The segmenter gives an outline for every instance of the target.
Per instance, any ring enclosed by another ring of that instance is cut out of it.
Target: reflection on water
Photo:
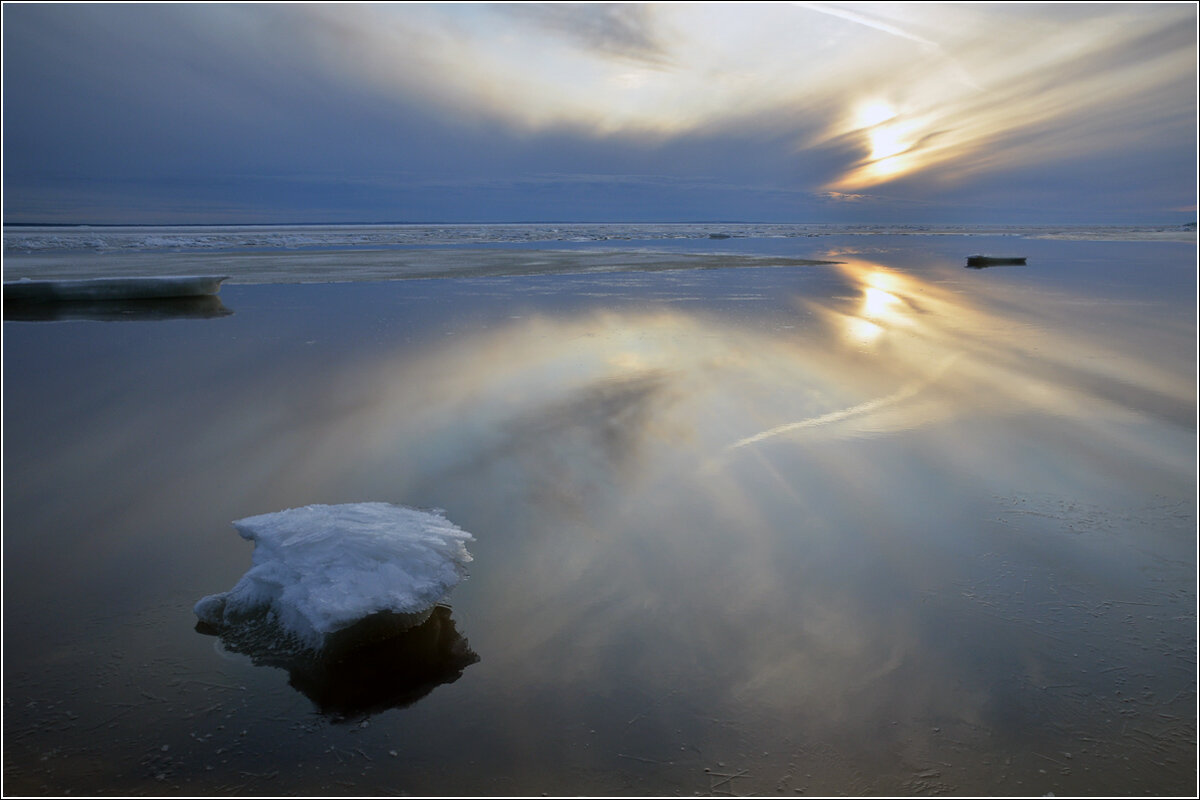
[[[401,474],[412,468],[410,440],[421,444],[421,472],[433,483],[466,472],[504,472],[503,481],[524,492],[539,487],[595,497],[592,484],[625,484],[657,459],[708,459],[779,436],[798,444],[860,438],[958,422],[980,427],[1023,418],[1094,443],[1102,439],[1126,450],[1147,449],[1128,428],[1148,416],[1188,428],[1195,408],[1191,376],[1044,324],[1024,325],[975,306],[954,292],[869,262],[851,261],[839,266],[846,292],[831,298],[798,298],[789,324],[762,331],[710,315],[662,310],[521,319],[460,344],[449,345],[393,366],[371,362],[349,382],[362,404],[327,433],[328,455],[361,462],[365,453]],[[1163,471],[1189,468],[1188,452],[1147,452]],[[991,456],[959,451],[946,458],[979,458],[982,470]]]
[[[69,320],[114,321],[136,321],[182,319],[207,319],[227,316],[233,313],[214,295],[193,297],[123,300],[40,302],[5,302],[4,307],[4,319],[15,321],[65,321]]]
[[[225,649],[248,656],[255,665],[276,667],[288,671],[289,684],[309,698],[323,715],[342,723],[414,704],[439,686],[459,680],[465,668],[479,661],[479,656],[471,650],[465,638],[457,630],[448,607],[439,605],[421,622],[396,633],[388,623],[369,618],[343,631],[319,653],[289,643],[269,621],[220,634]],[[197,632],[215,634],[200,623]]]
[[[1054,294],[1036,283],[1037,272],[911,271],[856,257],[837,267],[616,277],[372,288],[312,287],[271,305],[268,289],[239,295],[237,316],[188,331],[195,357],[183,368],[161,341],[124,325],[121,356],[68,390],[48,378],[6,391],[6,411],[60,423],[39,439],[6,432],[6,462],[28,466],[5,484],[6,598],[21,608],[63,608],[100,599],[142,609],[234,580],[244,565],[223,546],[227,519],[304,504],[381,500],[442,509],[477,537],[470,579],[455,591],[455,613],[484,659],[467,671],[450,621],[416,651],[446,655],[456,682],[413,702],[440,674],[383,699],[400,664],[426,662],[388,652],[377,662],[284,667],[325,714],[370,720],[370,726],[305,726],[292,689],[270,683],[271,671],[215,657],[184,640],[129,645],[130,654],[172,648],[163,662],[137,656],[104,679],[109,687],[132,679],[186,716],[157,723],[179,790],[237,788],[212,776],[254,773],[245,791],[372,791],[467,794],[661,794],[724,791],[709,776],[736,773],[735,793],[961,794],[1185,793],[1195,778],[1194,319],[1191,309],[1170,302],[1148,310],[1113,294]],[[5,731],[21,734],[13,779],[37,788],[37,758],[52,747],[44,696],[89,673],[64,650],[44,643],[52,612],[6,613],[6,675],[18,675]],[[72,543],[70,558],[47,560],[32,542],[46,530]],[[167,633],[190,625],[188,607],[148,624]],[[47,573],[82,598],[62,600],[45,587]],[[79,725],[109,725],[100,701],[86,715]],[[105,687],[102,702],[130,702],[127,693]],[[127,776],[102,786],[155,788]],[[108,636],[138,639],[119,618]]]

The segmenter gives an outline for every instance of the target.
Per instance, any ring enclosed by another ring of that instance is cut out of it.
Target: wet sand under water
[[[962,244],[948,238],[802,254],[841,264],[312,285],[226,286],[220,316],[4,323],[4,789],[9,794],[891,794],[1193,794],[1196,779],[1195,246],[1029,242],[1029,267],[975,271],[961,267]],[[345,662],[250,657],[195,629],[194,601],[235,584],[251,559],[231,520],[299,505],[376,500],[437,509],[474,536],[470,576],[420,631]]]

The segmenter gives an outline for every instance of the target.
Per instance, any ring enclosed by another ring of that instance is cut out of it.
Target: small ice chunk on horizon
[[[320,650],[325,637],[376,613],[419,614],[429,610],[466,576],[466,564],[472,560],[465,544],[475,538],[439,514],[381,502],[334,505],[313,505],[239,519],[232,524],[242,537],[255,543],[251,568],[230,591],[204,597],[193,607],[198,619],[221,630],[266,614],[307,646]]]

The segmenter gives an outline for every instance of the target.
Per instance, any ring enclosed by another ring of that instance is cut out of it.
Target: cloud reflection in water
[[[453,708],[430,740],[461,742],[463,719],[497,721],[497,753],[611,774],[614,751],[666,763],[686,753],[775,752],[755,775],[783,776],[794,752],[815,742],[836,747],[867,774],[887,775],[900,758],[933,761],[933,727],[955,733],[965,770],[993,776],[993,754],[1069,751],[1067,733],[1038,750],[1049,717],[1130,750],[1104,720],[1126,721],[1101,658],[1170,698],[1192,684],[1163,653],[1195,651],[1186,593],[1194,584],[1194,353],[1153,348],[1194,339],[1194,318],[1151,315],[1123,299],[1054,294],[1053,281],[934,267],[905,272],[847,253],[845,265],[770,272],[794,297],[750,290],[756,270],[563,279],[518,279],[248,292],[225,328],[204,322],[168,347],[157,344],[174,326],[94,326],[121,358],[93,359],[89,350],[19,408],[47,407],[35,441],[12,453],[40,453],[6,489],[5,506],[26,531],[62,530],[85,509],[73,561],[36,568],[41,538],[5,544],[28,576],[13,591],[37,599],[41,586],[81,585],[80,596],[119,604],[128,585],[153,598],[147,587],[224,585],[245,570],[241,553],[224,558],[227,519],[305,503],[383,500],[444,508],[477,536],[471,578],[455,591],[455,616],[484,660],[397,720]],[[48,503],[28,487],[75,487],[73,504]],[[1154,732],[1160,711],[1187,717],[1170,704],[1143,707],[1137,723]],[[50,396],[90,401],[83,409],[34,401]],[[285,296],[298,304],[274,313],[260,300]],[[1123,602],[1138,603],[1138,624],[1125,624]],[[328,688],[351,688],[357,679],[334,676]],[[162,537],[193,516],[187,536]],[[66,326],[27,326],[43,337]]]
[[[399,492],[433,497],[479,530],[483,549],[468,591],[486,596],[489,616],[524,622],[482,646],[492,669],[514,680],[570,685],[636,674],[638,684],[668,691],[683,679],[714,703],[760,701],[767,706],[859,727],[876,714],[948,714],[979,721],[987,706],[988,676],[971,674],[962,652],[996,647],[1009,634],[957,628],[951,656],[930,627],[928,596],[953,596],[955,582],[994,545],[981,531],[999,493],[1036,489],[1106,501],[1105,487],[1174,486],[1189,468],[1186,448],[1163,448],[1158,430],[1187,430],[1195,399],[1188,381],[1068,331],[1036,304],[1017,314],[996,301],[973,303],[958,290],[855,258],[837,267],[843,288],[826,297],[796,297],[788,327],[756,324],[754,318],[667,309],[530,316],[387,366],[374,363],[352,383],[370,400],[327,431],[358,481],[381,475]],[[1108,558],[1084,547],[1073,558]]]

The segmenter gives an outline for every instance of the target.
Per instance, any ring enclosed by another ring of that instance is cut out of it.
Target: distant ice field
[[[644,271],[742,266],[801,266],[825,260],[832,242],[912,236],[979,237],[976,250],[1021,253],[1021,240],[1139,241],[1194,242],[1196,226],[848,226],[813,224],[711,224],[598,224],[183,226],[11,226],[4,229],[4,279],[55,279],[151,275],[226,274],[232,283],[301,283],[399,279]]]
[[[663,241],[716,238],[792,238],[845,234],[996,235],[1087,240],[1138,240],[1195,241],[1196,226],[1066,226],[856,225],[753,223],[694,223],[686,224],[471,224],[417,225],[395,224],[347,225],[124,226],[9,226],[4,229],[4,254],[83,252],[161,252],[266,249],[299,250],[307,249],[390,248],[438,245],[461,246],[508,243],[595,242],[641,240]]]

